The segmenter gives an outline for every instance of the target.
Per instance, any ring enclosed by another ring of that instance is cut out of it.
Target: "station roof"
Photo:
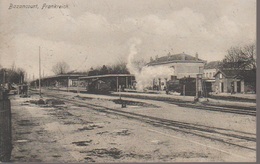
[[[91,79],[98,78],[113,77],[134,77],[134,75],[132,74],[107,74],[105,75],[101,75],[89,76],[79,77],[79,79]]]
[[[65,78],[77,78],[85,76],[87,76],[87,74],[76,74],[70,73],[72,74],[60,74],[51,76],[43,77],[40,79],[42,80],[54,79]],[[39,79],[37,79],[33,81],[38,81]]]
[[[205,63],[205,61],[198,58],[184,53],[177,54],[171,55],[170,52],[167,56],[163,56],[155,59],[151,61],[147,64],[148,66],[164,64],[171,63]]]
[[[55,79],[68,79],[66,78],[75,79],[93,79],[100,78],[115,77],[134,77],[134,75],[132,74],[110,74],[102,75],[88,76],[85,74],[61,74],[57,75],[51,76],[41,78],[41,81]],[[31,82],[37,81],[40,79],[37,79]]]
[[[215,78],[217,74],[221,73],[227,78],[240,78],[248,80],[254,79],[253,80],[256,78],[256,70],[218,70],[218,71],[214,76]]]

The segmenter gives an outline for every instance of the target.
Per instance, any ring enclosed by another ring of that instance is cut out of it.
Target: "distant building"
[[[256,70],[218,70],[218,71],[214,76],[216,81],[215,82],[215,90],[216,92],[225,93],[255,93],[256,91]]]
[[[176,76],[179,80],[179,78],[188,77],[196,77],[198,73],[203,73],[203,69],[204,67],[205,61],[198,58],[198,54],[195,55],[195,57],[192,56],[184,53],[171,55],[170,53],[166,56],[160,57],[156,57],[154,60],[151,58],[149,63],[146,65],[155,67],[159,66],[163,66],[167,68],[172,68],[174,69],[173,76]]]
[[[186,77],[191,77],[195,78],[199,73],[203,73],[203,69],[205,64],[205,61],[198,58],[197,52],[195,56],[193,56],[183,53],[171,55],[169,52],[168,55],[161,57],[157,57],[154,59],[151,58],[149,64],[148,62],[147,66],[152,67],[165,67],[165,70],[170,68],[171,70],[172,68],[172,74],[170,79],[161,79],[163,78],[154,79],[153,83],[158,86],[159,86],[159,90],[162,90],[165,86],[167,82],[167,80],[173,80],[180,79]]]
[[[216,89],[215,82],[215,78],[214,76],[217,72],[220,66],[220,64],[223,62],[217,61],[214,61],[207,63],[204,68],[203,77],[203,78],[205,81],[207,85],[210,89],[209,90],[210,93],[211,91],[215,92],[215,87]]]
[[[213,61],[208,63],[207,63],[204,68],[203,78],[206,79],[211,79],[209,80],[215,79],[214,76],[218,70],[219,67],[222,62],[218,61]]]

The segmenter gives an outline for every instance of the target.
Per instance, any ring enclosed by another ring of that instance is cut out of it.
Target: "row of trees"
[[[84,73],[89,75],[90,76],[97,75],[114,74],[128,74],[129,72],[126,66],[126,63],[124,62],[118,62],[118,63],[111,66],[108,66],[104,65],[101,67],[93,68],[92,66],[89,71],[85,72],[81,72],[79,73]],[[59,62],[53,66],[52,69],[52,70],[56,75],[60,74],[71,73],[75,71],[69,71],[69,65],[65,62]]]
[[[115,64],[111,66],[102,65],[104,66],[96,68],[94,68],[96,69],[92,68],[88,71],[88,75],[91,76],[97,75],[114,74],[128,74],[130,73],[128,69],[127,68],[126,63],[122,62],[120,63]]]
[[[1,65],[0,67],[0,82],[1,84],[6,83],[17,83],[15,84],[23,83],[25,78],[25,71],[21,68],[15,68],[15,66],[13,66],[10,68],[3,68]]]

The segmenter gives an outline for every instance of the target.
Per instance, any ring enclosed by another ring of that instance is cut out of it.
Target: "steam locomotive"
[[[180,79],[171,80],[167,82],[167,86],[169,91],[172,91],[180,93],[181,95],[194,96],[196,95],[196,78],[189,77],[185,77]],[[212,91],[211,83],[208,83],[204,80],[202,80],[202,87],[203,93],[198,93],[202,95],[200,96],[204,96],[208,95],[209,92],[213,92]]]

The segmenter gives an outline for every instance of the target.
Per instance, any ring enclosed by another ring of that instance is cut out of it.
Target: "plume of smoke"
[[[130,52],[128,56],[127,63],[127,67],[130,72],[130,73],[135,75],[139,74],[139,71],[137,67],[134,63],[136,54],[137,54],[137,50],[136,46],[141,44],[141,40],[138,38],[132,38],[130,41]]]
[[[131,74],[134,74],[137,82],[136,87],[137,90],[142,91],[146,88],[153,85],[153,79],[159,79],[157,78],[166,79],[164,78],[170,79],[171,76],[174,75],[174,69],[166,66],[143,66],[140,70],[140,65],[138,65],[136,64],[136,60],[138,52],[137,50],[137,46],[141,44],[141,40],[137,38],[135,38],[131,40],[130,47],[130,52],[128,56],[127,65],[127,67]]]
[[[143,67],[140,73],[135,75],[136,76],[137,86],[137,90],[141,90],[145,89],[145,88],[153,85],[153,79],[158,79],[160,78],[161,80],[168,79],[168,81],[173,74],[174,76],[174,69],[169,67],[163,66],[147,66]]]

